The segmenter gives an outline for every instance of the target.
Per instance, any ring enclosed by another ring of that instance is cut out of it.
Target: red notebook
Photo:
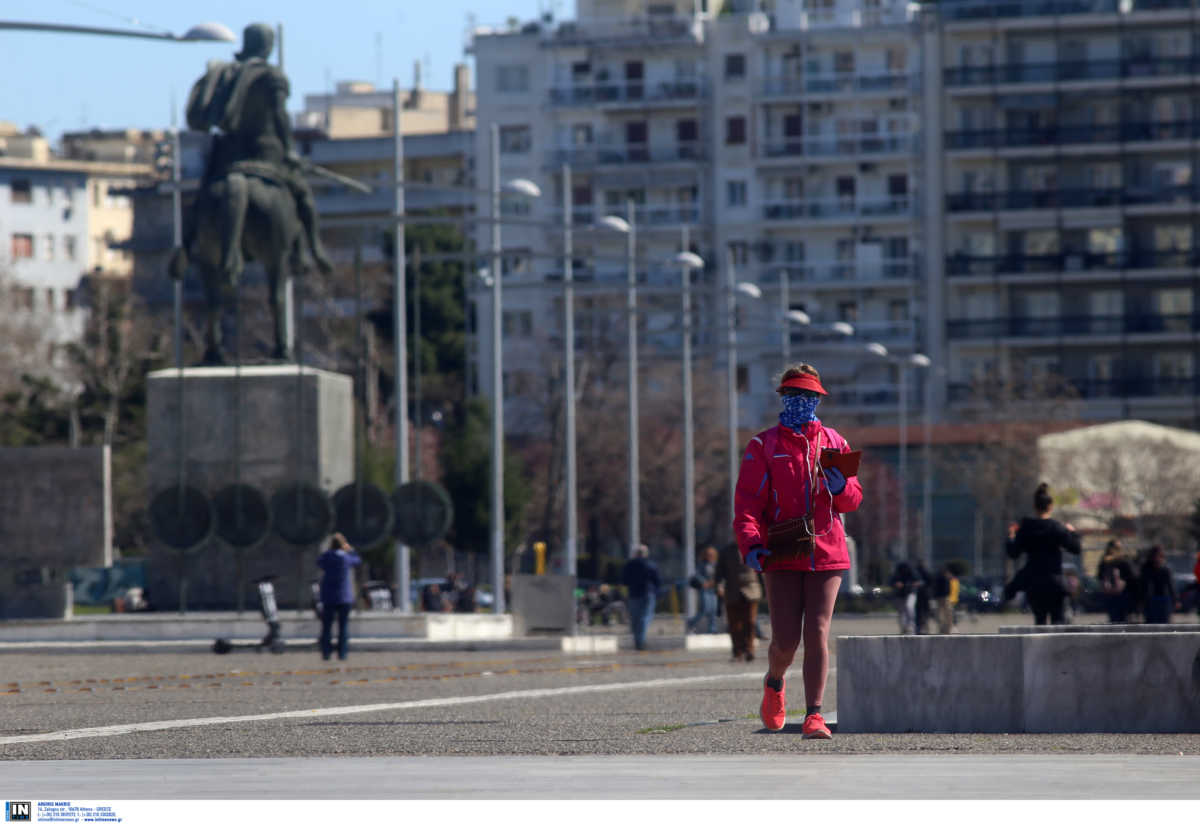
[[[857,476],[863,451],[859,450],[843,453],[833,448],[826,448],[821,451],[820,463],[823,468],[835,467],[847,478]]]

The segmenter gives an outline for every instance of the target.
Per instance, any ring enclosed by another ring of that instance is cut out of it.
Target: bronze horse
[[[171,276],[181,278],[190,262],[197,266],[203,279],[207,302],[206,325],[206,346],[203,363],[209,365],[226,363],[222,343],[222,320],[225,309],[233,300],[247,260],[262,263],[267,275],[268,295],[274,326],[273,359],[289,361],[294,357],[287,338],[286,294],[283,287],[289,274],[300,275],[309,268],[304,246],[304,228],[298,217],[295,201],[284,182],[275,182],[253,174],[217,175],[201,188],[194,206],[189,235],[184,248],[177,249],[171,263]],[[239,237],[231,237],[229,215],[230,203],[244,203],[244,220]]]

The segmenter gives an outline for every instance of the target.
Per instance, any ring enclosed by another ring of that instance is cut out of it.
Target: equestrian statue
[[[224,364],[221,325],[223,311],[232,300],[246,261],[259,261],[266,271],[274,326],[274,359],[290,361],[294,356],[287,338],[286,296],[282,287],[289,273],[302,274],[315,266],[324,274],[332,273],[332,265],[319,239],[315,202],[305,173],[319,174],[362,190],[365,186],[302,161],[295,152],[286,106],[290,84],[280,69],[267,62],[274,45],[274,29],[265,23],[253,23],[244,28],[243,47],[232,62],[211,61],[204,76],[193,85],[187,105],[188,128],[213,133],[205,169],[189,220],[184,227],[184,245],[174,252],[169,270],[172,277],[182,278],[191,262],[200,269],[206,291],[207,309],[205,364]]]

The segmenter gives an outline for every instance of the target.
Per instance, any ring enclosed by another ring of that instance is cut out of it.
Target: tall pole
[[[902,559],[909,560],[907,528],[908,523],[907,502],[907,434],[906,365],[897,359],[898,377],[899,430],[899,507],[898,514],[900,553]]]
[[[922,509],[923,519],[923,552],[927,564],[932,566],[933,562],[932,466],[931,442],[932,428],[930,397],[930,388],[932,384],[931,375],[927,373],[924,396],[923,425],[923,505]]]
[[[639,433],[638,388],[638,329],[635,255],[636,251],[635,207],[632,198],[626,201],[626,216],[629,229],[626,235],[627,319],[629,355],[628,372],[628,436],[629,551],[630,557],[640,544]]]
[[[729,471],[729,505],[730,523],[733,518],[735,494],[739,465],[737,375],[738,358],[736,334],[736,278],[732,250],[726,249],[727,291],[727,337],[728,343],[727,366],[728,449]]]
[[[172,174],[173,188],[172,192],[173,248],[177,250],[182,247],[182,204],[181,181],[181,142],[174,102],[172,102],[171,120],[172,132]],[[173,288],[174,327],[173,336],[174,360],[177,371],[183,369],[182,325],[183,279],[179,278],[174,281]]]
[[[394,346],[396,390],[395,419],[395,435],[396,447],[394,479],[397,488],[409,482],[409,450],[407,420],[408,395],[407,382],[407,325],[406,308],[404,200],[404,161],[402,132],[400,120],[402,108],[399,79],[393,78],[394,197],[393,210],[395,240],[394,245]],[[410,549],[398,540],[395,544],[394,575],[397,608],[404,613],[410,612],[409,589]]]
[[[575,338],[573,292],[572,230],[573,210],[570,167],[565,163],[561,169],[563,213],[563,271],[564,293],[563,299],[565,348],[564,373],[566,462],[565,547],[567,575],[577,575],[577,510],[575,391]]]
[[[295,296],[294,277],[289,268],[284,284],[284,311],[285,317],[284,328],[285,350],[295,358]],[[276,42],[277,64],[281,74],[284,70],[284,29],[282,23],[278,23],[276,29]]]
[[[414,431],[413,462],[413,475],[416,480],[422,480],[422,440],[423,421],[421,383],[421,310],[420,306],[421,286],[421,249],[418,244],[414,250],[414,259],[413,263],[414,275],[413,319],[414,401],[413,427]]]
[[[790,361],[790,297],[789,293],[790,283],[790,268],[784,266],[780,277],[781,305],[781,322],[782,326],[781,341],[782,345],[781,350],[783,362],[783,368],[786,369]]]
[[[690,272],[689,266],[685,263],[681,265],[682,335],[684,430],[684,509],[683,544],[685,579],[690,581],[695,572],[694,451],[692,384],[691,313]],[[690,585],[686,590],[686,610],[688,617],[696,613],[696,592]],[[682,227],[682,251],[689,251],[688,226]]]
[[[499,127],[493,122],[490,135],[491,259],[492,291],[492,322],[491,327],[492,349],[491,484],[491,561],[493,594],[493,612],[501,615],[505,610],[504,586],[503,427],[502,341],[501,336],[502,309],[501,300],[500,178],[499,159]]]

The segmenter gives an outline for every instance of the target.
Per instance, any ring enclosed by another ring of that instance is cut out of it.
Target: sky
[[[463,61],[468,15],[473,14],[477,25],[498,25],[512,15],[524,21],[537,17],[542,8],[554,7],[559,20],[574,16],[574,0],[290,0],[180,0],[168,3],[157,0],[0,0],[0,20],[127,28],[147,27],[181,34],[198,22],[222,22],[237,35],[239,43],[181,43],[90,35],[0,30],[0,119],[23,127],[36,126],[49,137],[84,128],[162,128],[170,125],[172,99],[180,122],[189,89],[211,59],[229,60],[240,47],[241,31],[248,22],[283,23],[285,70],[291,81],[290,111],[302,109],[304,95],[326,91],[339,80],[364,80],[389,88],[394,76],[407,88],[412,82],[414,61],[422,61],[423,87],[449,90],[454,63]]]

